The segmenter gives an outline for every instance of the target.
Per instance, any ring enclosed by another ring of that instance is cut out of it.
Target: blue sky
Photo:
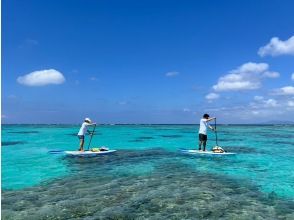
[[[79,123],[87,116],[100,123],[198,123],[204,112],[217,117],[221,123],[256,123],[274,120],[294,120],[294,2],[289,0],[280,1],[258,0],[238,1],[232,0],[216,1],[114,1],[110,0],[92,1],[73,0],[63,1],[27,1],[3,0],[2,5],[2,123]]]

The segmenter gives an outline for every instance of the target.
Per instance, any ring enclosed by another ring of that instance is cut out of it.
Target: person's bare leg
[[[83,147],[84,145],[84,139],[80,139],[80,146],[79,151],[84,151]]]

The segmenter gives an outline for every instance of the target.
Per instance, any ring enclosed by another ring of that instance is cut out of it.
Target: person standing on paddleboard
[[[202,119],[200,120],[199,135],[199,151],[201,151],[201,147],[203,144],[203,151],[205,151],[207,140],[207,128],[209,128],[214,131],[215,129],[207,123],[217,118],[214,117],[210,118],[211,117],[207,114],[204,114]]]
[[[89,118],[85,118],[84,122],[82,124],[77,136],[78,136],[78,137],[80,141],[80,146],[79,151],[84,151],[84,143],[85,135],[87,132],[91,135],[92,135],[94,134],[88,131],[88,126],[92,126],[97,124],[96,123],[92,123],[90,119]]]

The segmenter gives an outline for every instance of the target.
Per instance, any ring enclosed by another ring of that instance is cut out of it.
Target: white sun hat
[[[87,122],[91,123],[91,119],[87,117],[86,117],[84,121],[89,121]]]

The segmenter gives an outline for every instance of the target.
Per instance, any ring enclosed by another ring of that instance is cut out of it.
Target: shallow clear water
[[[233,156],[199,156],[183,155],[178,152],[178,148],[197,148],[198,125],[121,125],[97,127],[92,143],[92,147],[105,146],[118,150],[116,154],[94,158],[66,158],[60,155],[47,154],[49,150],[59,149],[64,150],[74,150],[78,148],[78,140],[76,136],[79,126],[69,125],[2,125],[2,215],[9,219],[39,218],[85,219],[110,218],[116,219],[159,218],[186,219],[192,218],[217,219],[221,218],[230,219],[248,219],[258,216],[262,219],[293,219],[294,205],[294,151],[294,126],[218,126],[218,144],[228,151],[238,153]],[[213,133],[209,133],[208,149],[215,145],[215,137]]]

